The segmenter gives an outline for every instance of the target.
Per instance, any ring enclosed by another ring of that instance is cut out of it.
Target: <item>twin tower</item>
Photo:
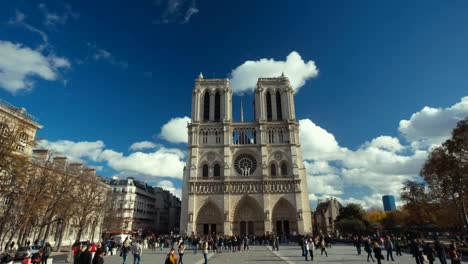
[[[308,197],[306,173],[301,155],[299,137],[299,124],[295,117],[295,112],[293,92],[288,78],[283,75],[277,78],[259,78],[255,89],[254,110],[254,122],[237,122],[232,119],[232,89],[228,79],[205,79],[201,74],[195,81],[192,97],[192,120],[188,127],[188,154],[183,180],[181,222],[180,233],[204,235],[209,234],[269,235],[268,234],[288,235],[312,233],[311,216]]]

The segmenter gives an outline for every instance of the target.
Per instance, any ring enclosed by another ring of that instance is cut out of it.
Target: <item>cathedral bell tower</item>
[[[180,233],[202,235],[215,233],[220,234],[260,235],[277,234],[281,235],[308,234],[312,232],[311,217],[307,189],[307,181],[305,169],[301,156],[299,138],[299,124],[295,117],[293,92],[288,78],[283,75],[276,78],[259,78],[255,90],[254,107],[255,119],[251,121],[232,121],[232,90],[228,79],[205,79],[201,73],[195,81],[192,97],[192,121],[188,125],[188,154],[184,172],[182,194],[181,225]]]

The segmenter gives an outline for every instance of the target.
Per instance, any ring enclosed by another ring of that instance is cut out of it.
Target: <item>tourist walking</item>
[[[304,254],[302,255],[305,257],[305,261],[308,261],[308,253],[310,245],[309,245],[308,241],[304,238],[304,240],[302,240],[302,242],[303,246],[302,246]]]
[[[208,262],[208,254],[209,250],[208,237],[206,237],[204,242],[203,245],[203,252],[204,260],[204,264],[207,264]]]
[[[355,245],[357,252],[358,255],[361,255],[361,237],[356,237],[355,240]]]
[[[171,248],[170,251],[167,256],[164,264],[177,264],[177,260],[178,260],[176,255],[175,253],[175,249],[173,248]]]
[[[179,245],[178,249],[179,253],[179,262],[177,263],[182,264],[183,264],[183,257],[185,249],[185,244],[183,240]]]
[[[323,254],[324,252],[327,258],[328,256],[326,243],[324,238],[321,238],[320,243],[321,253],[321,257]]]
[[[434,248],[436,252],[441,264],[447,264],[446,253],[446,249],[444,245],[438,240],[436,240],[435,243]]]
[[[276,249],[276,251],[279,251],[279,236],[276,235],[274,239],[274,245]]]
[[[120,255],[123,259],[123,264],[126,264],[126,259],[127,261],[128,254],[130,250],[130,243],[128,239],[127,237],[121,247],[120,251]]]
[[[392,242],[389,236],[387,236],[384,243],[384,246],[386,250],[387,254],[387,260],[388,262],[391,257],[392,262],[393,261],[395,261],[393,257],[393,247],[394,247]]]
[[[46,241],[44,248],[42,249],[42,253],[41,264],[47,264],[47,260],[50,255],[52,251],[52,249],[51,245],[47,242]]]
[[[132,245],[131,247],[131,251],[134,257],[134,264],[140,264],[141,257],[142,251],[142,246],[137,242],[139,241],[135,241]]]
[[[367,238],[364,242],[364,250],[366,251],[367,255],[367,262],[369,262],[369,256],[372,260],[372,262],[376,262],[375,261],[372,255],[372,247],[370,238]]]
[[[415,259],[416,263],[417,264],[424,264],[423,256],[422,255],[422,251],[420,248],[419,241],[415,240],[412,240],[410,246],[410,251]]]
[[[433,264],[435,259],[434,256],[434,250],[429,243],[425,243],[423,247],[423,253],[426,257],[429,264]]]
[[[377,263],[380,264],[381,264],[381,260],[386,258],[382,255],[382,250],[379,244],[377,243],[379,242],[374,242],[373,249],[375,258],[377,259]]]

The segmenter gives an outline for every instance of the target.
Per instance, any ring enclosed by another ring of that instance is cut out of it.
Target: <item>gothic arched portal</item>
[[[273,208],[272,213],[272,228],[274,233],[281,235],[288,235],[292,234],[297,231],[297,217],[295,208],[291,204],[290,202],[283,198],[280,198]]]
[[[199,210],[197,215],[196,222],[196,227],[197,233],[206,235],[216,233],[222,232],[223,224],[223,215],[221,210],[211,201],[207,201]]]
[[[257,235],[263,235],[265,230],[264,225],[263,209],[262,208],[255,199],[249,196],[244,196],[237,204],[234,211],[233,221],[231,223],[231,229],[234,234],[245,235],[249,235],[253,234]]]

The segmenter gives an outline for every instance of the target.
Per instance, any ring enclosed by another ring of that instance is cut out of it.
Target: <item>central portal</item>
[[[234,215],[232,225],[233,234],[240,235],[264,235],[264,230],[263,209],[259,205],[257,201],[251,197],[245,195],[238,203],[234,212]]]

